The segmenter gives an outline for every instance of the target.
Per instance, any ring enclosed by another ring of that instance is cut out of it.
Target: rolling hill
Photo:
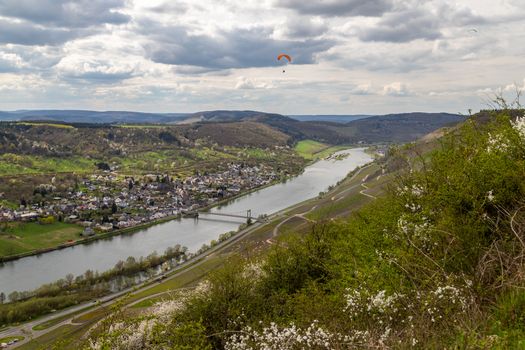
[[[219,110],[195,113],[191,117],[198,120],[202,123],[210,123],[240,121],[251,121],[265,124],[291,136],[293,140],[310,139],[331,144],[338,144],[362,142],[366,143],[385,142],[407,142],[412,141],[444,126],[453,125],[464,120],[463,116],[446,113],[413,113],[393,114],[355,119],[345,123],[318,120],[302,121],[281,115],[254,111],[230,111]]]
[[[72,111],[60,110],[36,110],[32,111],[0,112],[0,120],[31,121],[66,123],[76,128],[82,125],[88,128],[95,128],[101,124],[121,125],[152,124],[165,126],[175,133],[182,133],[184,138],[200,138],[194,133],[199,129],[202,136],[216,143],[226,145],[261,145],[282,144],[283,140],[290,145],[300,140],[310,139],[329,144],[344,144],[388,142],[409,142],[443,126],[452,125],[464,120],[463,116],[446,113],[411,113],[370,116],[351,120],[345,123],[343,117],[327,118],[335,121],[327,121],[324,115],[317,119],[313,116],[297,119],[278,114],[255,111],[230,111],[226,110],[206,111],[190,114],[175,113],[163,114],[115,111],[100,112],[77,110]],[[89,140],[87,135],[80,138]],[[268,141],[263,139],[269,137]]]

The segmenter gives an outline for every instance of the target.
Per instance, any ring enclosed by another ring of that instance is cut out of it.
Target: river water
[[[198,219],[187,219],[174,220],[149,227],[131,234],[125,234],[88,243],[4,263],[0,265],[0,291],[7,295],[13,291],[32,290],[42,285],[59,279],[70,273],[76,276],[82,274],[89,269],[102,272],[111,268],[119,261],[131,256],[137,257],[146,256],[155,251],[161,254],[167,247],[179,245],[188,247],[189,251],[193,252],[223,233],[237,229],[245,220],[218,216],[203,215]],[[369,162],[373,159],[364,152],[364,148],[356,148],[338,152],[337,154],[349,154],[343,160],[321,160],[307,167],[302,174],[287,181],[256,191],[232,201],[225,205],[212,209],[212,211],[233,214],[246,215],[246,209],[251,209],[252,215],[256,217],[261,214],[272,214],[295,204],[314,197],[336,183],[357,167]]]

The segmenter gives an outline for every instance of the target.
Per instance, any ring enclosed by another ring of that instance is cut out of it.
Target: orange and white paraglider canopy
[[[287,54],[280,54],[277,56],[277,60],[280,61],[281,61],[282,58],[286,58],[291,64],[292,60],[292,57]]]
[[[292,57],[287,54],[282,53],[277,56],[277,60],[280,61],[284,58],[289,62],[287,63],[291,63],[292,61]],[[285,71],[283,68],[283,73],[285,73]]]

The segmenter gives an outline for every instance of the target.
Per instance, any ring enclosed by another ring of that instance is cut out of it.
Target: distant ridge
[[[21,110],[9,112],[0,111],[0,120],[9,121],[59,121],[69,123],[101,123],[105,124],[118,123],[151,123],[168,124],[175,123],[187,117],[190,114],[184,113],[150,113],[122,111],[100,111],[78,110]]]
[[[364,115],[358,114],[360,115],[286,115],[289,117],[301,121],[326,121],[340,123],[346,123],[351,121],[366,118],[374,116],[372,115]]]

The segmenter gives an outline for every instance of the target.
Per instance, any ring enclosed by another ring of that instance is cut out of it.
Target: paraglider
[[[290,63],[292,62],[292,57],[287,54],[282,53],[277,56],[277,60],[280,61],[284,58],[285,59]],[[285,71],[283,68],[283,73],[285,73]]]

